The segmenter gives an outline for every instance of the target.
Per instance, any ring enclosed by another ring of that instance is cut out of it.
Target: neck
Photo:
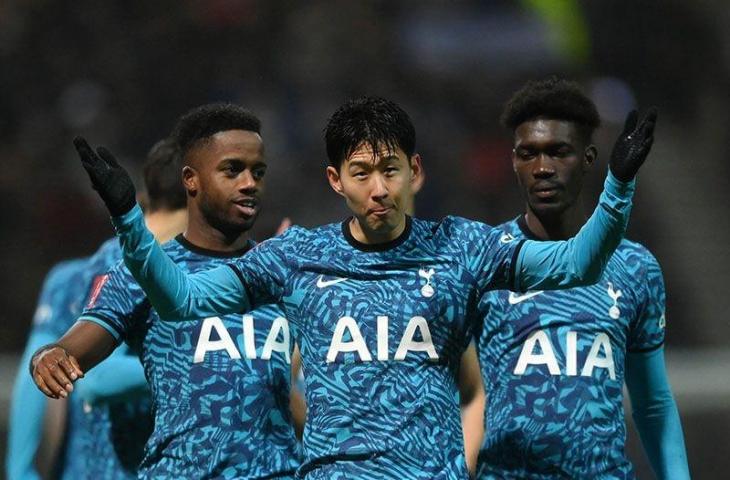
[[[184,230],[187,222],[187,213],[185,209],[179,209],[174,211],[166,210],[159,210],[145,214],[145,222],[148,228],[159,242],[163,243],[171,239]]]
[[[581,205],[580,200],[577,200],[574,205],[563,211],[555,214],[544,214],[538,215],[527,205],[525,217],[526,223],[530,231],[537,237],[543,240],[564,240],[575,236],[586,221],[586,217]]]
[[[386,243],[396,239],[404,232],[406,225],[406,219],[405,215],[403,215],[396,227],[387,231],[381,232],[373,230],[367,228],[363,228],[363,224],[355,217],[349,222],[350,231],[354,239],[364,244],[375,244]]]
[[[195,246],[214,251],[223,252],[237,251],[245,247],[249,239],[248,231],[225,232],[211,225],[197,209],[193,208],[188,208],[189,218],[187,227],[183,233],[184,237]]]

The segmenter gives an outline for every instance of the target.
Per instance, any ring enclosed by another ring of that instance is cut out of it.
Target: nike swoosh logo
[[[347,280],[349,279],[347,278],[342,278],[342,277],[331,280],[326,280],[326,282],[323,278],[323,275],[320,275],[318,279],[316,284],[318,288],[323,288],[343,282]]]
[[[522,295],[518,295],[514,292],[510,292],[508,299],[509,304],[514,305],[536,296],[542,294],[544,291],[534,291],[532,292],[528,292]]]

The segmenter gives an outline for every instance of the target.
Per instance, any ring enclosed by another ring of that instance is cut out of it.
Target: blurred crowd
[[[285,215],[305,227],[341,219],[346,211],[325,182],[323,128],[328,115],[347,97],[374,93],[400,102],[413,117],[428,179],[417,206],[418,215],[434,219],[450,212],[496,224],[515,216],[522,208],[509,162],[509,137],[497,122],[503,102],[526,80],[556,73],[580,81],[598,104],[604,123],[596,139],[603,161],[593,177],[592,191],[598,193],[610,148],[628,109],[658,104],[660,113],[657,145],[642,183],[659,187],[641,187],[629,235],[655,250],[666,272],[671,318],[691,318],[694,301],[691,276],[702,274],[675,257],[687,253],[664,250],[662,232],[688,228],[666,211],[679,199],[673,186],[677,173],[666,173],[660,153],[689,154],[705,139],[698,158],[688,158],[701,175],[727,178],[728,132],[716,125],[727,119],[729,46],[723,2],[638,1],[588,1],[338,2],[322,1],[292,2],[237,0],[126,2],[12,0],[0,3],[0,190],[3,202],[0,218],[0,305],[0,352],[21,350],[42,276],[53,263],[66,257],[87,255],[112,232],[104,211],[84,176],[70,141],[78,133],[113,150],[131,169],[138,167],[148,147],[168,133],[176,117],[192,106],[213,101],[239,102],[262,117],[270,165],[265,210],[255,235],[267,238]],[[669,344],[697,345],[718,340],[679,320],[668,333]],[[685,143],[674,132],[689,135]],[[728,238],[728,230],[713,233]]]

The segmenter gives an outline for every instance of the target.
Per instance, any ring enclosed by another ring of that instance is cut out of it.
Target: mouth
[[[245,216],[250,217],[254,216],[257,212],[258,208],[258,203],[255,199],[251,198],[246,198],[233,201],[236,206],[236,209],[240,212]]]
[[[550,199],[558,195],[562,189],[562,187],[558,185],[552,184],[540,184],[533,187],[531,191],[535,196],[541,199]]]
[[[377,217],[382,217],[387,216],[392,210],[393,212],[393,207],[389,206],[381,206],[383,207],[373,208],[369,209],[368,213]]]

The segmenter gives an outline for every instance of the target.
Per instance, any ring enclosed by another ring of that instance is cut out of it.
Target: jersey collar
[[[233,258],[242,256],[254,246],[255,242],[249,239],[243,248],[233,251],[227,252],[212,250],[197,246],[188,241],[181,233],[174,238],[178,243],[186,249],[190,251],[207,257],[224,258]]]
[[[543,240],[536,236],[529,228],[526,221],[526,214],[521,214],[516,220],[517,225],[520,230],[524,236],[528,239],[532,240],[543,241]]]
[[[409,238],[412,227],[412,218],[408,215],[406,215],[406,224],[403,232],[396,238],[388,242],[375,244],[366,244],[355,239],[350,230],[349,224],[353,217],[349,217],[341,223],[341,227],[343,235],[348,243],[355,249],[365,252],[381,252],[393,249],[401,245]]]

